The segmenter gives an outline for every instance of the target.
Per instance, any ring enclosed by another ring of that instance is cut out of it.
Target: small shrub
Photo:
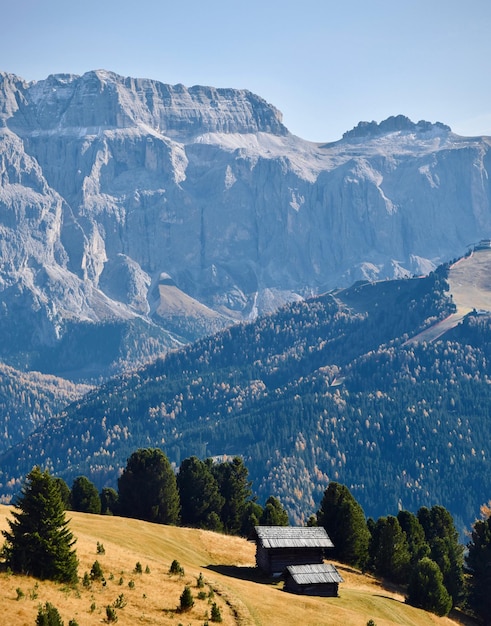
[[[90,610],[91,614],[92,613],[96,610],[96,604],[94,601],[91,605]]]
[[[97,554],[105,554],[105,549],[103,544],[99,542],[97,542]]]
[[[140,562],[137,562],[135,566],[134,571],[137,574],[142,574],[142,566]]]
[[[132,580],[130,580],[128,584],[128,586],[130,589],[134,589],[135,587],[135,582]]]
[[[217,623],[222,622],[222,618],[220,609],[215,602],[212,606],[211,609],[211,621]]]
[[[17,594],[16,600],[20,600],[21,599],[25,596],[24,592],[18,587],[16,590],[16,594]]]
[[[71,619],[68,624],[68,626],[79,626],[78,622],[74,619]]]
[[[200,600],[205,600],[207,597],[207,595],[205,591],[199,591],[197,595],[197,598]]]
[[[171,564],[169,571],[170,574],[176,574],[182,576],[180,577],[184,576],[184,572],[185,573],[183,568],[178,561],[174,559]]]
[[[148,565],[146,565],[145,572],[146,574],[150,574],[151,571]]]
[[[370,619],[367,623],[367,625],[365,626],[376,626],[376,624],[373,619]]]
[[[101,580],[104,578],[103,571],[99,562],[96,560],[93,564],[90,572],[90,576],[91,580]]]
[[[37,599],[38,597],[38,592],[39,586],[36,582],[32,590],[30,590],[29,595],[30,599],[33,600]]]
[[[115,608],[122,609],[127,605],[127,602],[124,596],[124,594],[120,594],[117,599],[113,604],[114,609]]]
[[[106,607],[106,622],[109,623],[114,623],[118,621],[118,617],[114,608],[109,605],[107,606]]]
[[[179,611],[184,612],[190,610],[194,605],[194,601],[190,587],[186,586],[185,587],[180,597],[180,602]]]
[[[124,583],[124,581],[123,577],[120,577],[119,581],[118,582],[118,583],[121,587]]]
[[[47,602],[44,606],[40,606],[38,612],[36,619],[36,626],[63,626],[63,622],[59,613],[57,609],[51,603]]]
[[[87,588],[90,587],[91,583],[91,580],[88,573],[86,572],[85,572],[83,577],[82,582],[83,587]]]
[[[202,574],[201,571],[197,579],[197,587],[201,589],[204,588],[204,579]]]

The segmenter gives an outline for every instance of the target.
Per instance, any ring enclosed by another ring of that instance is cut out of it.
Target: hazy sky
[[[285,125],[295,134],[314,141],[334,141],[362,120],[379,122],[391,115],[403,114],[415,121],[422,119],[444,122],[461,135],[491,135],[491,0],[475,0],[183,0],[2,0],[0,14],[0,69],[30,80],[40,80],[55,72],[80,74],[93,69],[107,69],[126,76],[150,78],[173,84],[247,88],[273,104],[283,113]]]

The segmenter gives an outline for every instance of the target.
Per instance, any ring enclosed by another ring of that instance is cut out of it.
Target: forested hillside
[[[290,305],[251,324],[240,324],[173,353],[136,373],[118,378],[67,408],[62,414],[1,457],[1,492],[8,497],[36,462],[69,480],[83,473],[100,486],[113,486],[128,457],[137,447],[160,446],[176,466],[188,456],[243,455],[260,500],[274,492],[286,506],[293,521],[304,521],[317,507],[329,478],[347,484],[368,515],[374,517],[403,508],[416,511],[422,505],[442,504],[450,510],[459,528],[468,527],[491,491],[488,468],[491,449],[490,321],[487,317],[470,316],[466,322],[434,344],[410,344],[406,340],[455,309],[446,291],[445,267],[425,278],[357,284],[352,288]]]
[[[92,388],[88,385],[80,384],[75,384],[67,380],[34,372],[23,373],[0,362],[0,431],[2,435],[0,442],[0,448],[2,452],[21,441],[42,424],[64,408],[68,404],[80,398]]]

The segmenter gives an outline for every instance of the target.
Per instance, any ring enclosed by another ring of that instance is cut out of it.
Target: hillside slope
[[[491,490],[489,467],[491,436],[487,407],[491,401],[489,339],[489,318],[480,318],[478,327],[471,321],[452,342],[407,345],[407,339],[454,311],[443,269],[426,278],[358,284],[349,289],[291,305],[251,323],[236,326],[173,353],[130,375],[117,378],[68,407],[61,415],[0,456],[0,491],[6,499],[16,491],[33,464],[47,465],[70,484],[77,475],[86,475],[99,486],[114,485],[129,455],[139,447],[159,446],[177,467],[188,456],[242,455],[261,503],[273,494],[281,498],[294,522],[304,521],[317,509],[329,479],[347,484],[368,515],[375,518],[405,508],[415,511],[422,505],[443,504],[453,515],[460,530],[471,523]],[[451,477],[456,471],[460,475],[457,484]]]
[[[406,605],[401,593],[387,587],[373,578],[339,566],[345,582],[340,587],[340,598],[299,597],[282,591],[282,583],[265,578],[255,568],[255,546],[246,540],[204,531],[164,526],[123,518],[98,516],[69,512],[71,530],[77,539],[76,547],[80,562],[79,575],[89,571],[96,559],[101,564],[107,584],[93,583],[89,590],[80,585],[74,590],[52,583],[1,573],[2,593],[0,599],[0,611],[9,617],[9,626],[23,626],[34,623],[39,605],[49,601],[56,606],[65,622],[75,617],[80,626],[89,626],[103,621],[106,606],[115,602],[123,594],[127,606],[117,610],[118,624],[176,624],[181,622],[195,626],[202,626],[211,609],[207,598],[201,601],[197,597],[196,579],[201,572],[206,582],[204,589],[207,595],[213,588],[213,601],[220,607],[224,626],[250,626],[300,624],[307,626],[336,626],[341,623],[351,626],[359,626],[372,619],[380,626],[410,625],[427,626],[449,626],[458,623],[448,618],[440,618]],[[196,603],[194,609],[182,616],[175,612],[185,584],[191,586]],[[183,577],[168,575],[168,569],[176,558],[186,571]],[[0,529],[5,528],[9,509],[0,505]],[[137,562],[141,563],[144,573],[137,574],[133,571]],[[97,554],[97,542],[104,546],[105,554]],[[18,588],[25,595],[18,600]],[[127,584],[134,581],[133,589]]]
[[[436,323],[411,339],[410,342],[429,341],[434,341],[459,324],[473,310],[482,314],[491,312],[491,248],[476,248],[468,255],[458,260],[450,266],[448,272],[449,294],[455,305],[456,311],[443,320]]]

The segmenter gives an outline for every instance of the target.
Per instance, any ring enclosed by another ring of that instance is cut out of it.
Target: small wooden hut
[[[256,552],[256,565],[268,575],[281,575],[289,565],[322,564],[324,559],[325,550],[334,547],[328,535],[323,527],[292,527],[270,526],[255,526]]]
[[[343,582],[343,579],[333,564],[326,564],[291,565],[286,568],[285,575],[285,584],[284,589],[289,592],[298,594],[331,597],[337,597],[338,593],[339,583]]]

